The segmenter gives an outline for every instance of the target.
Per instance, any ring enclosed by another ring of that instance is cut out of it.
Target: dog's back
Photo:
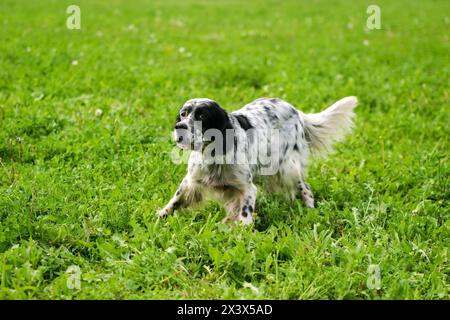
[[[353,97],[348,97],[340,100],[322,112],[315,114],[305,114],[284,100],[273,98],[260,98],[230,114],[239,118],[244,117],[248,127],[258,131],[257,139],[258,146],[270,146],[270,155],[277,163],[270,163],[259,160],[267,158],[268,148],[257,147],[258,161],[253,174],[266,176],[268,182],[263,185],[272,192],[278,191],[294,199],[299,187],[299,182],[304,180],[308,157],[311,150],[317,154],[324,155],[332,150],[333,144],[342,139],[352,126],[353,110],[357,104],[357,99]],[[250,157],[252,151],[248,151]],[[275,165],[275,168],[267,166]]]

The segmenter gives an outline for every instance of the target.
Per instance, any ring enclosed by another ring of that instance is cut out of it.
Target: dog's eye
[[[206,118],[205,114],[201,113],[200,113],[196,115],[198,120],[202,120],[202,121],[206,119]]]
[[[181,117],[185,117],[187,114],[187,112],[186,111],[182,111],[180,114]]]

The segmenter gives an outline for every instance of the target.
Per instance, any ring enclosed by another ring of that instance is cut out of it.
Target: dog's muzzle
[[[177,145],[178,146],[183,149],[187,149],[191,148],[191,137],[192,135],[188,127],[185,123],[180,123],[180,122],[175,125],[175,129],[173,135],[173,137]]]

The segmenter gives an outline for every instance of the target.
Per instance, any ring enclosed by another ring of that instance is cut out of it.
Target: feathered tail
[[[318,154],[323,156],[332,151],[332,146],[338,141],[342,140],[348,132],[350,132],[353,126],[352,118],[354,117],[353,109],[356,107],[358,102],[356,97],[350,96],[351,97],[346,97],[338,101],[322,112],[313,114],[303,114],[305,122],[305,128],[306,136],[309,141],[311,149],[314,154]]]

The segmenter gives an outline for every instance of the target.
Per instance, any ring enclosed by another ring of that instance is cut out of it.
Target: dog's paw
[[[168,213],[169,212],[165,209],[160,209],[162,210],[158,210],[156,214],[156,217],[160,218],[164,218],[167,217]]]
[[[240,216],[238,220],[241,224],[245,225],[249,225],[253,224],[253,217],[250,215],[249,215],[246,217]]]
[[[315,202],[314,199],[310,198],[306,198],[308,199],[304,199],[304,203],[307,208],[313,208],[314,210],[315,206]]]
[[[253,217],[251,216],[246,217],[238,216],[226,216],[222,221],[223,224],[226,224],[234,226],[243,225],[249,225],[253,224]]]

